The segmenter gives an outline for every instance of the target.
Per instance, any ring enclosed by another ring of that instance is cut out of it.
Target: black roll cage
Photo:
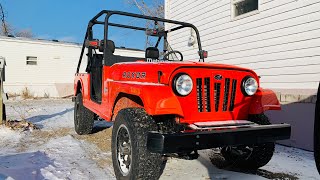
[[[81,63],[84,53],[86,40],[90,40],[89,41],[93,39],[93,34],[92,27],[97,24],[104,25],[104,44],[103,42],[104,48],[103,47],[104,51],[103,53],[104,59],[103,65],[108,65],[108,63],[106,59],[108,45],[107,40],[108,42],[108,30],[109,26],[124,28],[136,30],[146,31],[148,29],[146,28],[126,25],[114,23],[109,23],[109,18],[113,15],[119,15],[138,18],[143,19],[156,21],[154,22],[160,22],[176,24],[180,25],[180,26],[173,28],[169,30],[165,31],[166,33],[175,31],[183,28],[188,27],[192,28],[195,32],[196,33],[199,52],[200,60],[204,61],[204,58],[202,54],[201,56],[202,48],[200,39],[200,35],[198,30],[193,24],[182,22],[167,19],[155,17],[148,16],[137,14],[119,11],[115,11],[103,10],[95,16],[89,21],[84,40],[83,45],[81,50],[80,59],[79,59],[76,73],[79,73],[79,71]],[[97,19],[104,15],[106,15],[105,17],[105,21],[103,22]],[[89,57],[92,55],[92,50],[89,49],[88,53]]]

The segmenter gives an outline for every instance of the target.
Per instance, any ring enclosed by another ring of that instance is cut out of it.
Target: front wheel
[[[142,179],[155,180],[159,178],[162,172],[166,162],[163,158],[161,154],[156,153],[152,153],[147,150],[147,136],[149,131],[157,131],[157,126],[153,118],[146,114],[144,110],[140,108],[128,108],[120,111],[116,117],[115,122],[113,126],[112,139],[112,157],[113,165],[115,173],[117,179],[133,180],[138,179]]]
[[[221,151],[222,156],[224,157],[226,161],[231,167],[239,169],[248,170],[254,170],[259,168],[267,164],[271,159],[273,155],[275,148],[275,143],[271,142],[273,143],[268,143],[249,145],[235,146],[234,148],[233,146],[223,147]],[[250,115],[249,120],[262,125],[269,125],[270,123],[268,117],[263,114],[258,114],[260,115]]]

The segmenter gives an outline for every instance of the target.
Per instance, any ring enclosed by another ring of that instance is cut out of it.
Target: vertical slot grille
[[[197,101],[198,107],[198,111],[201,112],[209,112],[213,111],[217,112],[221,111],[225,112],[228,111],[232,111],[234,110],[236,94],[237,85],[237,81],[236,79],[226,78],[224,80],[224,84],[219,81],[214,81],[209,77],[205,77],[203,78],[197,78],[196,81]]]
[[[237,80],[233,80],[232,83],[232,88],[230,102],[229,111],[233,111],[234,109],[235,96],[236,94]]]
[[[220,99],[221,83],[214,83],[214,97],[215,107],[215,111],[218,112],[219,110]]]
[[[228,107],[229,92],[230,88],[230,78],[226,78],[225,80],[224,95],[223,102],[223,106],[222,110],[225,111],[227,111]]]
[[[208,77],[209,78],[205,78],[204,83],[205,83],[204,90],[205,100],[206,106],[206,110],[207,112],[211,112],[210,96],[210,78]]]
[[[198,110],[199,112],[203,112],[203,108],[202,93],[202,78],[197,78],[196,80],[197,94],[197,98]]]

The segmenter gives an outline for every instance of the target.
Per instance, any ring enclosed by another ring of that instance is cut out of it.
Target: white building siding
[[[6,80],[4,86],[6,92],[13,93],[21,93],[26,86],[35,96],[43,96],[45,93],[52,97],[56,97],[59,96],[56,85],[63,84],[70,87],[73,82],[73,79],[77,64],[77,60],[79,57],[80,48],[78,45],[44,42],[40,41],[26,40],[10,38],[0,38],[0,55],[6,58]],[[37,65],[26,65],[26,60],[27,56],[37,57]],[[70,93],[70,89],[69,92],[65,93]]]
[[[189,22],[197,26],[200,32],[203,48],[209,51],[209,58],[206,60],[215,63],[232,64],[250,68],[256,71],[261,77],[262,86],[275,89],[317,89],[320,78],[320,0],[299,1],[293,0],[288,1],[264,0],[259,0],[259,12],[250,16],[235,20],[231,17],[231,0],[213,0],[209,1],[205,0],[166,0],[166,18]],[[191,48],[187,46],[187,41],[190,35],[189,31],[181,32],[177,33],[172,33],[169,37],[174,49],[182,51],[186,59],[197,59],[196,47]]]
[[[14,38],[0,37],[0,56],[5,57],[7,65],[6,68],[6,80],[4,84],[5,92],[19,94],[27,87],[35,97],[36,96],[42,97],[45,93],[52,97],[58,97],[71,95],[73,92],[73,87],[74,75],[76,71],[81,49],[80,45],[68,43],[61,43],[46,41],[39,41],[35,40]],[[115,54],[125,56],[144,57],[144,52],[124,49],[116,49]],[[26,60],[27,56],[37,57],[37,65],[26,65]],[[86,58],[83,58],[80,72],[84,72],[87,62]]]

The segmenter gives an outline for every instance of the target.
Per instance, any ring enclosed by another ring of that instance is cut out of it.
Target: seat
[[[139,59],[141,59],[142,58],[134,57],[129,57],[117,55],[114,55],[115,49],[115,44],[112,40],[108,40],[107,42],[108,44],[107,46],[108,50],[106,55],[107,59],[106,62],[108,66],[110,66],[116,63],[125,62],[135,62]],[[101,51],[100,48],[99,51]],[[103,49],[102,50],[103,52]]]
[[[115,45],[114,41],[110,40],[107,40],[107,47],[109,51],[113,54],[115,51]],[[104,40],[100,41],[103,42],[100,44],[102,44],[99,48],[100,53],[101,52],[104,52],[103,49],[104,51],[104,46],[103,45]]]
[[[103,55],[101,54],[94,54],[92,59],[91,70],[92,91],[92,96],[94,100],[101,101],[102,93],[102,67]]]

